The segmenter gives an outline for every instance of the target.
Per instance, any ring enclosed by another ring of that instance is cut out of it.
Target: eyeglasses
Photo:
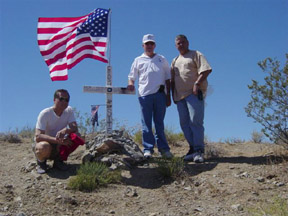
[[[144,44],[147,46],[150,45],[152,46],[156,44],[153,42],[148,42]]]
[[[60,97],[59,99],[58,97],[59,101],[63,102],[61,101],[64,101],[69,102],[69,98]]]

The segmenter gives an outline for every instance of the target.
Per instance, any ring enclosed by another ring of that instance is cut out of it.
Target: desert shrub
[[[184,162],[182,158],[178,157],[173,157],[172,159],[162,158],[158,158],[154,159],[154,160],[157,165],[157,169],[160,174],[165,178],[174,178],[178,177],[183,173],[184,167]]]
[[[178,143],[185,140],[184,134],[180,132],[181,133],[175,133],[172,127],[166,127],[165,129],[165,133],[168,144],[174,146],[178,146]],[[142,130],[138,125],[137,130],[135,130],[133,134],[133,138],[134,142],[138,143],[138,144],[142,145]],[[155,129],[153,127],[153,133],[155,133]]]
[[[207,159],[212,158],[218,158],[222,156],[228,152],[224,151],[226,150],[221,148],[222,149],[217,148],[217,144],[215,143],[206,143],[205,148],[205,156]]]
[[[260,132],[254,131],[253,131],[251,135],[251,141],[255,143],[262,143],[264,138],[264,134]]]
[[[28,126],[26,126],[22,128],[18,133],[18,135],[22,138],[28,138],[33,139],[35,134],[35,129]]]
[[[101,163],[93,162],[91,163],[86,163],[80,166],[80,167],[77,171],[77,175],[71,178],[68,183],[68,186],[70,189],[84,191],[90,192],[100,187],[106,186],[111,183],[115,183],[120,181],[121,179],[121,174],[119,170],[114,171],[110,171],[108,167],[105,164]]]
[[[18,134],[10,132],[6,133],[2,133],[0,136],[0,140],[4,142],[15,143],[21,143],[22,141],[20,137],[19,138]]]
[[[267,203],[263,204],[262,205],[255,208],[248,209],[248,210],[251,215],[260,216],[266,215],[273,216],[288,216],[288,204],[286,200],[278,197],[275,197],[272,201],[271,203]]]
[[[175,133],[172,127],[169,127],[165,128],[165,133],[168,144],[174,146],[179,146],[179,142],[184,141],[185,139],[184,134],[182,132],[178,133]]]
[[[248,117],[252,117],[254,120],[262,125],[262,132],[272,141],[276,143],[283,142],[288,146],[288,130],[287,126],[288,120],[288,116],[287,112],[288,108],[288,54],[286,54],[286,63],[283,68],[280,68],[280,62],[271,58],[267,58],[257,64],[261,67],[261,69],[268,75],[264,78],[265,82],[262,86],[257,80],[252,80],[252,84],[247,86],[251,91],[251,100],[245,108]]]
[[[236,144],[245,143],[245,140],[244,139],[236,138],[230,137],[232,138],[226,138],[224,141],[224,143],[229,144]]]
[[[134,133],[133,138],[134,142],[139,144],[142,145],[142,130],[140,129]]]

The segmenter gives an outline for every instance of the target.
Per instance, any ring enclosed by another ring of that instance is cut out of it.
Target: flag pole
[[[112,65],[111,64],[111,15],[112,11],[113,10],[109,9],[108,22],[108,50],[109,54],[108,59],[108,66]]]

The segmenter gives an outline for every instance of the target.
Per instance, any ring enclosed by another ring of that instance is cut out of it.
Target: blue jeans
[[[192,94],[177,102],[177,107],[179,115],[180,123],[180,125],[185,137],[189,144],[190,148],[192,148],[196,153],[196,151],[200,151],[204,153],[204,125],[203,127],[204,121],[204,100],[199,100],[197,95]]]
[[[158,92],[153,94],[141,97],[138,98],[140,103],[141,111],[142,133],[142,140],[144,151],[149,151],[152,153],[155,151],[153,150],[156,140],[158,151],[163,152],[169,151],[170,149],[167,142],[164,131],[164,119],[166,111],[166,96],[164,92]],[[155,138],[154,136],[152,130],[152,118],[155,126]]]

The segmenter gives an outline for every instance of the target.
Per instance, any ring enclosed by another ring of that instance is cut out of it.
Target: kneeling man
[[[56,168],[63,171],[68,169],[68,166],[62,161],[67,160],[68,155],[77,148],[79,144],[83,145],[84,141],[80,137],[78,133],[78,129],[73,110],[69,105],[70,96],[67,90],[63,89],[55,90],[54,97],[54,105],[41,111],[38,117],[36,125],[35,134],[35,142],[33,145],[33,150],[35,154],[37,161],[37,172],[40,174],[46,173],[48,169],[47,162],[46,164],[47,159],[54,160],[53,168]]]

